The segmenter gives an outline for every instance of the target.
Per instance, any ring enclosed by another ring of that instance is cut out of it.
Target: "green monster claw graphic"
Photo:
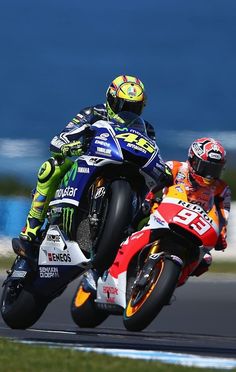
[[[66,207],[68,208],[63,208],[63,228],[65,232],[67,235],[71,233],[72,225],[73,220],[74,208],[72,208]]]

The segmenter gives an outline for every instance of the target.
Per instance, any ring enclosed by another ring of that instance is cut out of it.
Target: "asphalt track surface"
[[[71,283],[63,294],[49,305],[40,319],[33,327],[26,330],[10,330],[0,317],[0,336],[24,341],[63,344],[73,347],[89,347],[165,351],[188,353],[209,356],[236,358],[236,276],[214,276],[207,273],[203,279],[197,278],[192,278],[184,286],[177,289],[175,293],[176,299],[170,306],[166,306],[152,324],[143,331],[135,333],[126,331],[123,325],[121,316],[111,316],[102,324],[98,327],[93,329],[79,329],[73,322],[70,315],[70,302],[76,286],[76,282]]]

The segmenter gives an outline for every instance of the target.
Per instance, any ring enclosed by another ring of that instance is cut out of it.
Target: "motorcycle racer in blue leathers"
[[[57,188],[60,182],[73,163],[70,157],[82,155],[86,149],[87,142],[92,135],[90,129],[91,125],[99,120],[111,120],[117,113],[125,111],[132,112],[138,115],[141,114],[146,103],[146,97],[144,85],[138,78],[126,75],[122,75],[113,80],[108,89],[106,95],[106,103],[89,107],[82,110],[68,123],[63,131],[52,139],[50,146],[50,151],[52,155],[47,161],[43,163],[38,172],[38,179],[30,210],[27,217],[25,226],[21,232],[18,247],[14,247],[15,253],[21,256],[31,256],[34,252],[34,242],[38,236],[46,215],[49,203],[54,195]],[[146,129],[148,136],[155,141],[155,132],[153,126],[145,120]],[[163,173],[165,173],[165,169],[163,165]]]

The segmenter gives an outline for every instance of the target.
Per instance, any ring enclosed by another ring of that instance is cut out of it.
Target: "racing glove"
[[[223,227],[221,232],[219,236],[216,244],[215,249],[217,251],[225,250],[227,248],[227,244],[226,237],[227,239],[226,227]]]
[[[146,196],[145,199],[145,201],[149,202],[155,199],[155,194],[151,191],[149,191]]]
[[[73,142],[62,145],[61,150],[61,152],[64,157],[69,156],[69,157],[74,156],[81,156],[83,154],[83,150],[82,143],[79,141],[73,141]]]
[[[157,208],[161,200],[162,199],[158,197],[151,191],[149,191],[145,198],[144,202],[142,204],[142,209],[144,216],[146,216],[155,211]]]
[[[143,217],[148,216],[150,214],[153,203],[155,196],[153,192],[151,191],[149,191],[145,198],[145,199],[142,204],[141,208],[141,212]]]

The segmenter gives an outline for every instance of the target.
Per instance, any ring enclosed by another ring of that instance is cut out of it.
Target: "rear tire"
[[[1,300],[1,311],[2,317],[5,322],[10,328],[17,329],[25,329],[31,327],[40,317],[44,311],[47,305],[45,301],[41,300],[34,295],[30,288],[27,289],[22,287],[18,281],[10,281],[5,284]]]
[[[168,259],[161,259],[156,265],[153,270],[152,279],[149,287],[141,289],[140,291],[134,286],[129,300],[123,316],[123,323],[127,330],[134,331],[140,331],[147,327],[151,323],[161,310],[169,301],[176,287],[181,270],[179,265]]]

